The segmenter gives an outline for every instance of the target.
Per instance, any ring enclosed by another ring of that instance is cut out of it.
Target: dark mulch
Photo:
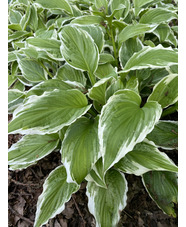
[[[42,193],[42,186],[44,181],[50,172],[58,166],[61,165],[59,152],[53,152],[33,166],[21,171],[8,171],[9,201],[9,227],[32,227],[34,221],[38,196]],[[178,219],[170,217],[162,212],[151,199],[144,188],[141,181],[141,177],[137,177],[133,175],[126,175],[129,189],[128,194],[128,204],[123,212],[121,212],[121,217],[118,227],[174,227],[178,226]],[[66,203],[65,210],[55,218],[49,221],[49,224],[45,225],[45,227],[95,227],[95,221],[92,215],[89,213],[87,205],[88,200],[85,193],[86,191],[86,184],[85,182],[81,184],[81,189],[73,195],[69,202]],[[21,137],[20,135],[9,135],[9,147],[14,143],[18,141]],[[166,152],[174,161],[177,165],[177,150]]]

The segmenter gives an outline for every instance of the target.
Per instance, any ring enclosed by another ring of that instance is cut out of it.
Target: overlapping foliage
[[[177,122],[164,120],[163,117],[176,111],[178,98],[177,38],[178,34],[177,23],[177,2],[166,0],[88,0],[10,0],[9,5],[9,45],[9,73],[8,77],[9,97],[9,113],[13,114],[13,118],[9,125],[9,133],[18,133],[23,134],[23,138],[9,149],[9,167],[13,170],[20,170],[34,164],[39,160],[55,150],[61,150],[61,165],[50,173],[44,184],[43,191],[39,198],[34,226],[38,227],[47,223],[49,219],[54,217],[64,209],[64,205],[79,188],[82,181],[87,180],[87,193],[89,210],[95,216],[97,226],[106,227],[116,226],[120,218],[119,213],[126,205],[128,188],[125,173],[141,176],[145,187],[151,197],[166,214],[175,216],[174,205],[177,201],[177,167],[169,157],[161,149],[177,149]]]

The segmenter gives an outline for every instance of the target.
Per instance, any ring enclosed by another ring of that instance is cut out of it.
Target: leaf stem
[[[116,45],[113,32],[112,21],[108,20],[108,22],[110,30],[110,35],[113,47],[114,55],[117,67],[118,67],[118,58],[117,60],[118,57]]]
[[[89,112],[92,116],[96,117],[98,115],[91,109],[89,109],[88,114]]]
[[[40,64],[51,78],[53,78],[53,76],[42,62],[39,62]]]
[[[96,83],[96,79],[94,75],[90,70],[88,73],[90,81],[91,81],[92,86]]]

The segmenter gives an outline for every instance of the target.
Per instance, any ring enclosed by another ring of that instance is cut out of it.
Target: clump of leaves
[[[61,150],[61,165],[50,173],[43,186],[43,191],[38,200],[35,222],[34,226],[38,227],[47,223],[49,219],[54,217],[64,209],[65,204],[80,187],[82,181],[87,181],[87,193],[89,210],[95,217],[97,226],[105,227],[116,226],[120,218],[119,213],[126,207],[127,193],[127,182],[125,178],[125,173],[141,176],[144,185],[151,197],[166,214],[175,216],[174,205],[177,201],[177,167],[169,157],[159,149],[177,149],[177,122],[161,119],[166,115],[177,111],[178,88],[177,51],[177,3],[167,0],[123,0],[119,1],[95,0],[88,1],[74,0],[10,0],[9,5],[9,74],[8,78],[9,94],[9,112],[13,114],[13,118],[9,125],[9,133],[19,133],[24,135],[21,140],[12,146],[9,151],[9,169],[14,170],[21,170],[33,164],[55,150]]]

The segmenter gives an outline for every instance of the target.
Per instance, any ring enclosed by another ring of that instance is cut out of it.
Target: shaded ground
[[[50,172],[60,164],[60,152],[54,152],[38,162],[39,163],[21,171],[8,171],[9,201],[9,227],[32,227],[34,222],[37,200],[42,191],[42,186],[44,181]],[[159,209],[146,192],[141,181],[141,177],[137,177],[133,175],[126,175],[129,186],[128,197],[128,204],[124,211],[122,211],[120,221],[118,227],[174,227],[178,226],[178,220],[166,215]],[[80,190],[72,196],[71,200],[67,203],[64,211],[48,223],[45,227],[95,227],[95,220],[88,210],[87,205],[88,200],[85,193],[86,191],[86,183],[83,182]],[[22,137],[19,135],[9,135],[9,147]],[[177,165],[177,150],[166,152],[174,161]]]

